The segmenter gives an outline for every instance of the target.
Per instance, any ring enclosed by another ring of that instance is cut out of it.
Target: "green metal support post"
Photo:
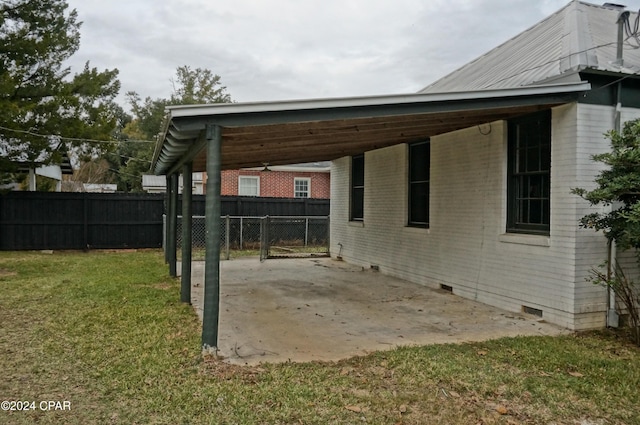
[[[170,189],[169,187],[170,194],[169,213],[167,218],[168,222],[168,247],[167,245],[168,253],[170,274],[173,278],[177,276],[177,258],[176,254],[177,248],[177,217],[178,195],[178,174],[175,173],[170,176]]]
[[[182,253],[181,276],[181,301],[187,303],[191,303],[191,271],[192,249],[192,163],[188,162],[183,165],[182,217]]]
[[[169,175],[166,175],[165,196],[165,207],[163,235],[164,238],[163,245],[165,257],[165,264],[169,264],[169,244],[170,246],[169,237],[169,213],[171,208],[170,205],[171,202],[170,189],[171,180]]]
[[[218,335],[220,291],[220,247],[221,233],[220,229],[221,209],[221,143],[222,131],[221,127],[214,125],[207,125],[206,132],[207,151],[206,162],[207,179],[206,188],[205,218],[206,222],[204,302],[202,340],[203,352],[216,354],[218,345]]]

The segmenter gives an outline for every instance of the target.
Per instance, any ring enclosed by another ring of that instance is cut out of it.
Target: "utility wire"
[[[628,12],[622,15],[623,20],[625,33],[627,37],[627,40],[631,39],[635,40],[635,44],[628,42],[634,49],[640,48],[640,32],[639,34],[640,26],[640,13],[637,14],[632,30]]]
[[[606,43],[576,52],[573,52],[565,56],[560,57],[532,67],[522,70],[515,74],[510,75],[494,82],[487,86],[486,88],[489,88],[499,83],[504,81],[521,75],[527,72],[535,70],[543,67],[579,54],[585,53],[589,51],[594,50],[612,45],[617,44],[617,41],[613,42]]]
[[[119,157],[128,159],[129,160],[137,161],[139,162],[150,163],[153,161],[137,158],[119,154],[117,154]]]
[[[46,135],[25,130],[14,129],[2,126],[0,126],[0,130],[10,131],[16,133],[27,134],[33,136],[45,138],[56,138],[65,141],[77,142],[98,143],[155,143],[154,141],[142,140],[134,140],[130,139],[126,140],[100,140],[84,138],[78,138],[68,137],[56,135]]]
[[[567,55],[521,71],[516,74],[510,75],[490,84],[487,88],[491,87],[501,82],[523,74],[526,72],[532,71],[553,63],[566,59],[572,56],[612,45],[617,44],[617,41],[615,41],[588,48],[577,52],[573,52]],[[624,20],[624,25],[626,37],[624,41],[629,46],[634,49],[640,48],[640,11],[637,15],[632,30],[628,14]],[[635,44],[631,41],[634,40]]]
[[[111,168],[108,168],[108,170],[113,172],[117,174],[124,175],[136,178],[137,179],[142,177],[142,175],[136,175],[129,173],[128,173]]]

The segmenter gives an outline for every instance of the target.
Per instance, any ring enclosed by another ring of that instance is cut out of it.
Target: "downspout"
[[[609,283],[607,286],[607,307],[606,326],[609,328],[617,328],[619,325],[619,316],[616,310],[616,294]],[[615,269],[613,265],[616,261],[616,246],[614,240],[609,240],[607,246],[608,251],[607,272],[607,279],[610,281],[615,273]]]
[[[623,53],[624,33],[624,27],[625,23],[629,18],[630,13],[627,11],[621,11],[616,22],[618,24],[617,45],[617,55],[614,64],[622,67],[624,63]],[[619,326],[619,316],[616,310],[616,295],[611,285],[607,285],[607,307],[606,326],[616,328]],[[616,256],[616,242],[612,238],[607,245],[607,279],[610,280],[615,277],[616,269],[615,265],[617,261]],[[622,82],[618,80],[616,91],[616,104],[614,114],[614,129],[617,133],[621,131],[621,111],[622,105],[621,100]],[[616,205],[612,203],[611,208],[611,212],[615,211]]]
[[[614,289],[609,285],[607,285],[607,309],[606,326],[612,328],[617,328],[619,325],[619,316],[616,310],[616,294]],[[607,277],[609,280],[615,277],[616,271],[617,255],[616,242],[614,238],[608,242],[607,248],[608,250],[607,273]],[[621,98],[622,84],[620,80],[617,84],[617,101],[614,114],[614,129],[617,133],[621,131]],[[612,203],[611,208],[611,213],[616,209],[616,203]],[[622,63],[622,58],[619,59]]]
[[[612,328],[617,328],[619,325],[619,316],[616,310],[616,294],[611,285],[607,285],[607,307],[606,326]],[[607,250],[608,250],[607,273],[607,277],[609,281],[615,277],[616,271],[617,254],[616,243],[614,239],[608,241]],[[618,40],[616,65],[623,66],[623,35],[625,19],[628,19],[629,12],[623,12],[619,15],[618,22]],[[621,111],[622,105],[621,100],[622,86],[622,82],[618,81],[616,88],[616,104],[614,114],[614,129],[617,133],[621,131]],[[611,206],[611,213],[617,208],[614,202]]]

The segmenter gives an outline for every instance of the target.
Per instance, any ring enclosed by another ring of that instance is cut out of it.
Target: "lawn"
[[[50,254],[35,252],[0,252],[0,401],[27,401],[31,411],[0,411],[0,423],[5,424],[495,424],[640,424],[640,350],[614,333],[606,332],[559,337],[521,337],[466,344],[408,347],[332,363],[266,364],[259,367],[232,366],[212,358],[203,358],[200,351],[200,325],[190,306],[179,303],[179,281],[168,276],[161,251],[126,252],[57,252]],[[41,400],[61,403],[40,405]]]

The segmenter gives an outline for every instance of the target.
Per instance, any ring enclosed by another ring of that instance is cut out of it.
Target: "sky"
[[[82,23],[80,48],[67,63],[73,72],[80,72],[87,61],[99,70],[118,68],[122,89],[118,100],[125,109],[124,93],[135,90],[141,97],[168,98],[173,90],[172,81],[177,67],[205,68],[220,76],[222,84],[235,102],[268,101],[413,93],[530,27],[567,4],[568,0],[140,0],[68,0],[70,7],[76,9]],[[640,0],[617,0],[635,12],[640,8]]]

